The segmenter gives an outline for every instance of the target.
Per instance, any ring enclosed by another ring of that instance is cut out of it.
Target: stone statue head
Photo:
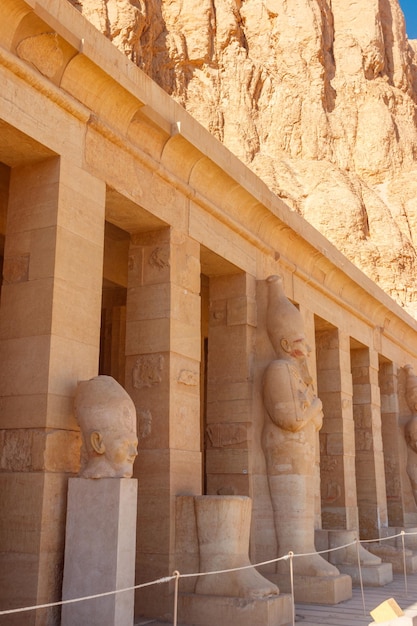
[[[83,441],[81,476],[86,478],[121,477],[130,478],[133,472],[133,463],[137,455],[136,412],[134,403],[124,389],[116,380],[109,376],[98,376],[90,380],[79,382],[75,397],[75,414],[80,425]]]
[[[267,323],[267,332],[273,347],[277,355],[282,357],[286,357],[290,356],[297,359],[305,360],[311,350],[306,342],[304,327],[304,323],[300,311],[290,301],[286,296],[283,289],[283,282],[280,276],[274,275],[267,278],[268,292]]]

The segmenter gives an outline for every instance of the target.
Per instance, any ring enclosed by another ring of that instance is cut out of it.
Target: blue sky
[[[417,0],[399,0],[402,9],[405,16],[406,22],[406,30],[409,39],[417,39]]]

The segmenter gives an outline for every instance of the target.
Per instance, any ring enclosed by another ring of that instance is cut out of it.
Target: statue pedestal
[[[357,535],[357,531],[343,530],[315,530],[316,548],[321,551],[329,550],[328,554],[323,554],[330,562],[336,566],[341,573],[348,575],[352,578],[353,585],[359,585],[362,575],[362,581],[365,586],[384,586],[393,580],[392,567],[390,563],[384,563],[379,556],[368,549],[373,544],[366,544],[366,549],[361,543],[359,546],[359,556],[361,567],[359,572],[358,555],[358,549],[355,542]]]
[[[381,558],[386,566],[391,566],[392,570],[397,573],[403,573],[404,569],[404,556],[405,556],[406,568],[407,573],[415,573],[417,570],[417,555],[405,547],[405,554],[404,553],[402,547],[396,547],[385,542],[370,544],[369,550],[375,555]]]
[[[393,581],[393,569],[391,563],[382,562],[379,564],[361,566],[361,570],[362,582],[364,586],[373,587],[385,586],[385,585]],[[352,564],[341,564],[337,566],[339,570],[345,574],[348,574],[352,579],[353,585],[358,586],[360,585],[360,574],[358,565]]]
[[[392,568],[394,572],[403,573],[404,569],[404,556],[407,573],[417,573],[417,531],[416,527],[388,527],[381,532],[381,535],[385,540],[380,543],[371,543],[369,547],[370,551],[379,556],[382,560],[392,564]],[[410,534],[404,534],[404,539],[405,555],[403,549],[402,537],[398,535],[403,531]],[[393,537],[390,539],[385,538]]]
[[[234,623],[243,626],[288,626],[292,624],[292,604],[290,595],[272,596],[256,600],[235,597],[217,596],[189,593],[191,594],[179,594],[178,607],[178,619],[180,623],[196,626],[229,626]]]
[[[313,604],[326,604],[330,605],[337,604],[352,597],[352,578],[348,575],[342,574],[338,576],[306,576],[294,575],[294,602]],[[291,588],[290,576],[288,572],[288,576],[284,575],[268,575],[269,579],[279,586],[281,592],[290,593]]]
[[[137,501],[137,480],[129,478],[105,478],[95,479],[73,478],[69,480],[63,589],[63,600],[82,597],[135,586],[135,556]],[[94,599],[63,605],[61,626],[132,626],[134,618],[134,590]]]
[[[391,537],[391,540],[384,540],[383,543],[387,543],[396,547],[402,549],[402,537],[398,536],[403,530],[405,533],[404,538],[404,542],[405,548],[417,553],[417,527],[413,526],[407,526],[405,527],[389,527],[385,529],[381,529],[381,537]]]

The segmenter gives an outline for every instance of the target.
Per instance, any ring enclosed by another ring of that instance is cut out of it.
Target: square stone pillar
[[[64,600],[77,599],[124,589],[130,590],[62,605],[61,626],[133,626],[134,615],[135,555],[137,505],[137,480],[129,478],[71,478],[68,487],[68,511],[66,521],[65,558],[62,596]]]
[[[318,379],[318,394],[323,404],[324,421],[320,434],[320,449],[322,520],[323,528],[330,530],[340,529],[349,530],[358,530],[358,513],[356,495],[354,427],[352,404],[352,381],[350,361],[350,337],[337,328],[330,328],[317,333],[316,344]]]
[[[135,464],[135,475],[138,479],[137,583],[146,582],[169,575],[180,565],[175,563],[175,505],[176,495],[200,495],[202,477],[200,431],[200,364],[201,342],[200,277],[199,244],[185,235],[170,229],[163,230],[132,236],[130,244],[126,320],[126,389],[135,403],[138,417],[139,454]],[[172,614],[173,604],[170,585],[158,585],[137,593],[136,614],[166,618]]]
[[[97,374],[99,347],[105,199],[105,185],[81,169],[59,158],[52,159],[13,169],[11,173],[7,218],[3,282],[0,315],[0,443],[2,448],[0,482],[0,569],[3,573],[0,588],[0,607],[11,608],[60,600],[67,484],[68,473],[78,472],[80,442],[78,426],[73,415],[73,395],[78,380],[89,378]],[[12,618],[2,618],[2,624],[44,625],[58,623],[59,610],[46,609]]]
[[[410,482],[406,470],[407,446],[404,435],[404,422],[401,424],[398,391],[398,368],[393,362],[384,362],[380,363],[379,378],[381,401],[382,436],[383,442],[387,497],[388,522],[390,527],[417,527],[417,508],[412,491]]]
[[[379,538],[381,529],[388,527],[386,490],[381,425],[381,406],[378,376],[378,352],[365,347],[351,350],[352,379],[353,383],[353,412],[355,427],[356,468],[356,478],[360,533],[361,539],[374,539]]]
[[[299,309],[303,319],[306,339],[311,352],[308,358],[308,370],[313,382],[313,388],[318,396],[317,375],[316,345],[314,313],[300,304]],[[322,529],[321,499],[320,495],[321,491],[320,460],[320,451],[319,432],[317,432],[316,443],[316,456],[315,479],[315,486],[314,490],[315,498],[315,529]]]
[[[250,482],[252,471],[252,459],[250,455],[253,427],[253,371],[256,324],[256,279],[246,274],[233,275],[210,278],[210,311],[208,341],[207,386],[206,447],[206,463],[207,493],[214,495],[251,495]]]

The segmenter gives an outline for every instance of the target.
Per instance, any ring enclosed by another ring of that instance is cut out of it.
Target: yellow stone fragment
[[[379,605],[373,610],[370,613],[375,623],[387,622],[391,620],[404,615],[404,612],[394,599],[390,598]]]

